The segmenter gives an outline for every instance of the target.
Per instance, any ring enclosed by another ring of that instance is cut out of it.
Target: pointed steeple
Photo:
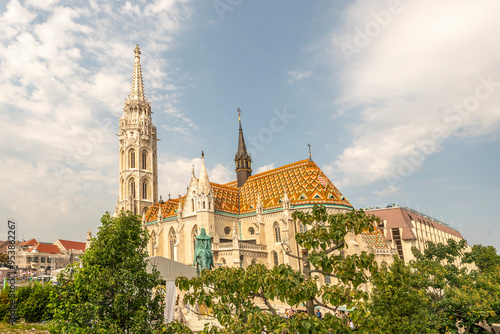
[[[137,103],[147,102],[144,92],[143,82],[142,71],[140,60],[140,56],[141,54],[140,49],[137,44],[134,50],[135,56],[135,60],[132,78],[132,82],[130,94],[127,100],[129,102],[139,102]]]
[[[209,195],[211,190],[211,188],[206,168],[204,160],[204,154],[202,150],[202,161],[199,180],[198,185],[198,194]]]
[[[239,107],[238,110],[239,126],[239,130],[238,149],[236,155],[237,158],[244,158],[248,156],[248,155],[243,134],[241,123],[241,111]]]
[[[247,151],[243,134],[241,123],[241,111],[238,107],[239,129],[238,149],[235,155],[235,159],[237,178],[237,184],[238,188],[242,187],[246,181],[251,175],[252,171],[251,166],[251,158]]]

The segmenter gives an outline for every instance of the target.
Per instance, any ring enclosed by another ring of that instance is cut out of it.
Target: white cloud
[[[377,194],[382,195],[399,181],[421,167],[427,156],[441,150],[446,139],[455,136],[495,136],[500,129],[500,84],[500,47],[500,42],[495,34],[500,28],[496,15],[500,10],[500,2],[489,0],[479,2],[442,0],[436,1],[424,0],[416,2],[404,2],[400,13],[392,15],[390,23],[369,39],[368,45],[357,50],[347,62],[342,52],[338,52],[335,62],[341,70],[339,83],[345,88],[342,98],[337,101],[342,109],[360,110],[357,124],[351,127],[353,140],[331,167],[331,172],[342,175],[341,185],[357,185],[387,179],[390,186]],[[372,10],[379,12],[386,9],[377,0],[356,1],[347,11],[347,19],[343,27],[338,31],[334,42],[339,49],[346,42],[356,47],[355,36],[371,22],[375,22]],[[478,85],[485,98],[477,99],[478,105],[462,111],[454,106],[474,102]],[[484,85],[491,75],[495,84]]]
[[[61,237],[67,234],[82,241],[91,222],[97,225],[99,217],[89,217],[90,212],[113,210],[118,189],[116,128],[118,118],[122,111],[123,103],[129,92],[133,63],[133,50],[135,43],[140,42],[143,53],[144,78],[147,97],[154,101],[154,108],[161,111],[166,104],[175,109],[175,103],[158,93],[162,87],[169,86],[169,94],[179,94],[180,89],[176,84],[169,64],[161,60],[160,53],[173,46],[173,36],[183,28],[191,15],[188,1],[181,0],[142,2],[122,11],[121,5],[113,1],[78,3],[69,1],[29,1],[22,3],[16,0],[9,0],[0,16],[0,22],[3,32],[0,36],[0,45],[4,51],[0,55],[0,121],[3,126],[0,132],[0,148],[4,154],[0,184],[7,190],[0,198],[2,213],[14,216],[29,226],[29,237]],[[184,131],[197,127],[179,110],[166,117],[175,119],[175,126]],[[74,225],[82,226],[81,234],[76,235]]]
[[[275,163],[270,163],[272,164],[265,165],[258,168],[256,174],[258,174],[275,168]]]
[[[216,164],[209,172],[209,178],[211,182],[222,184],[228,183],[235,180],[235,172],[230,170],[228,167],[221,164]]]
[[[309,77],[313,75],[312,71],[301,71],[303,72],[297,71],[291,71],[287,73],[290,77],[291,78],[286,81],[290,84],[291,84],[293,83]]]
[[[191,172],[194,167],[196,177],[199,177],[201,165],[201,158],[196,158],[190,159],[183,157],[176,157],[161,161],[158,166],[159,174],[159,194],[162,194],[164,200],[168,198],[168,194],[170,193],[173,199],[179,195],[183,196],[186,192],[186,189],[189,184],[192,174]],[[210,168],[206,160],[205,162],[208,173],[210,182],[224,184],[235,180],[234,172],[229,170],[227,167],[221,164],[217,164]]]
[[[396,187],[392,185],[388,185],[388,186],[381,190],[377,190],[373,192],[374,194],[380,198],[383,198],[391,194],[397,193],[400,189],[399,187]]]

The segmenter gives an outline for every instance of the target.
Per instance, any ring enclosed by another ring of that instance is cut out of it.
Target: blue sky
[[[114,210],[118,193],[118,120],[130,88],[135,44],[141,45],[145,94],[152,104],[153,120],[158,129],[159,189],[164,198],[184,193],[193,163],[198,170],[203,149],[211,181],[224,183],[235,179],[233,160],[237,142],[237,107],[241,108],[244,133],[253,157],[254,173],[308,158],[307,144],[311,142],[313,158],[356,208],[398,202],[454,225],[471,244],[488,244],[500,249],[500,179],[498,172],[500,135],[500,41],[496,35],[500,28],[496,15],[500,9],[496,0],[349,1],[254,1],[232,0],[201,1],[175,0],[139,1],[6,1],[0,3],[1,46],[0,61],[0,162],[2,166],[0,204],[3,219],[17,219],[19,237],[53,241],[58,238],[84,241],[88,229],[96,230],[103,212]]]

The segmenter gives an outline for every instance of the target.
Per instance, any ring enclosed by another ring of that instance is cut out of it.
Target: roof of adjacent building
[[[68,241],[70,240],[57,239],[55,243],[59,242],[66,251],[74,250],[81,251],[85,251],[86,243],[84,242]]]
[[[210,183],[214,200],[215,211],[233,214],[244,214],[256,212],[257,202],[260,198],[264,210],[278,209],[282,207],[285,193],[292,205],[327,204],[333,204],[352,208],[352,206],[318,166],[311,159],[306,159],[261,173],[250,176],[243,186],[238,189],[236,181],[225,184]],[[155,204],[148,210],[145,217],[148,222],[156,220],[160,206],[163,218],[176,216],[180,201],[184,206],[185,196],[177,199],[171,199],[161,204]]]
[[[19,243],[18,246],[34,246],[38,243],[35,238],[32,238],[32,239]]]
[[[4,241],[0,241],[0,253],[6,254],[8,251],[8,246],[10,245],[10,241],[8,240]],[[16,242],[16,246],[18,243],[19,242]]]
[[[460,232],[435,220],[421,214],[416,211],[401,207],[392,207],[388,208],[376,209],[370,210],[366,210],[367,213],[373,214],[381,219],[387,221],[386,228],[402,228],[402,240],[413,240],[417,239],[412,230],[413,226],[411,221],[420,222],[420,223],[455,236],[462,238]],[[392,236],[391,233],[387,233],[387,240],[392,240]]]
[[[57,254],[61,254],[61,252],[58,246],[51,244],[39,243],[35,245],[35,246],[28,249],[28,252],[31,252],[35,250],[40,253],[46,253]]]

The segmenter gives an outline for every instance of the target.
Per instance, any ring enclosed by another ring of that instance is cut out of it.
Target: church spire
[[[142,71],[140,60],[140,56],[141,54],[140,49],[137,44],[134,50],[135,56],[135,60],[132,78],[132,82],[130,94],[127,101],[131,102],[133,101],[141,103],[142,102],[147,102],[144,92],[143,82]]]
[[[235,155],[235,159],[237,178],[237,184],[238,188],[242,187],[246,181],[251,175],[252,171],[251,166],[251,158],[247,151],[243,134],[243,131],[241,125],[241,111],[238,107],[239,128],[239,132],[238,147],[237,151]]]
[[[211,191],[211,188],[204,160],[204,153],[202,150],[202,157],[200,174],[198,186],[198,193],[201,194],[205,195],[209,195]]]
[[[157,203],[158,195],[157,143],[157,133],[151,117],[151,105],[147,100],[144,94],[143,80],[140,59],[140,49],[138,45],[134,49],[135,57],[130,94],[126,97],[123,113],[119,120],[119,195],[117,207],[115,212],[117,216],[120,211],[130,210],[136,214],[143,215],[152,205]]]

